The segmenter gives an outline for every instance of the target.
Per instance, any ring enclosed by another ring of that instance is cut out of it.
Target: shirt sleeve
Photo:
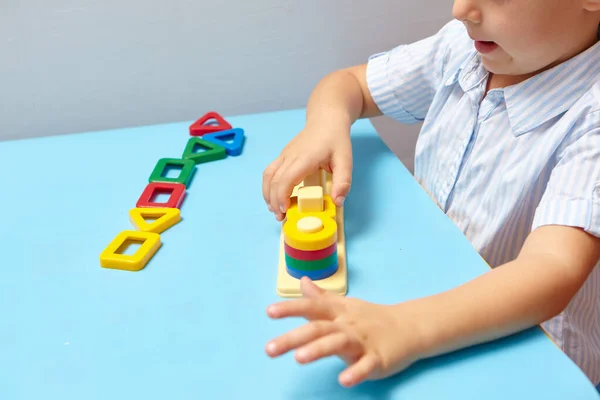
[[[558,225],[578,227],[583,229],[592,235],[600,237],[600,111],[596,111],[592,117],[592,128],[573,142],[558,152],[558,162],[551,173],[549,181],[535,214],[533,222],[532,230],[544,225]]]
[[[464,60],[467,52],[473,50],[472,40],[468,36],[462,22],[454,20],[445,25],[434,35],[411,44],[404,44],[385,52],[375,54],[370,57],[367,63],[367,82],[370,94],[382,113],[404,123],[417,123],[423,121],[438,89],[443,82],[445,77],[453,73]]]

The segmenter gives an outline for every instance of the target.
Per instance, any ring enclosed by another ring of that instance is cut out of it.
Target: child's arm
[[[422,330],[424,351],[421,356],[431,356],[466,346],[502,337],[541,323],[560,313],[567,305],[586,280],[600,257],[600,239],[587,233],[581,229],[563,226],[550,225],[538,228],[529,235],[517,259],[494,269],[472,281],[446,292],[427,298],[414,301],[413,306],[423,318]]]
[[[274,340],[267,345],[267,354],[277,356],[297,348],[296,359],[302,363],[311,362],[323,357],[338,355],[350,365],[340,376],[340,382],[346,386],[355,385],[366,379],[382,378],[398,372],[417,360],[499,338],[539,324],[562,311],[587,278],[600,256],[600,239],[577,228],[561,226],[543,226],[531,233],[517,259],[493,270],[463,285],[443,293],[390,306],[377,305],[360,300],[327,293],[305,279],[302,283],[304,298],[280,303],[269,307],[268,314],[273,318],[300,316],[312,321]]]
[[[332,172],[332,197],[337,206],[341,206],[350,189],[352,176],[352,151],[350,137],[350,127],[357,119],[382,115],[368,90],[366,73],[367,65],[363,64],[333,72],[322,79],[315,88],[308,100],[305,128],[288,143],[279,155],[264,171],[262,187],[263,199],[279,221],[283,220],[289,204],[290,195],[294,186],[298,184],[308,175],[320,168]]]
[[[341,124],[349,127],[358,119],[379,116],[381,113],[371,96],[367,83],[366,64],[362,64],[342,69],[329,74],[322,79],[314,89],[309,98],[306,111],[306,125],[314,124],[322,130],[324,124]]]

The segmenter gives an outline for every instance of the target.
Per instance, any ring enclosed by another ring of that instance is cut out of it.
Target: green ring
[[[293,258],[286,253],[285,256],[286,265],[294,269],[298,270],[309,271],[313,271],[327,268],[328,267],[337,262],[337,251],[331,255],[325,258],[317,260],[311,261],[300,260]]]

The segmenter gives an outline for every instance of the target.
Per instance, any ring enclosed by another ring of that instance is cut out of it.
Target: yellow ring
[[[337,224],[335,220],[329,217],[317,216],[323,222],[323,229],[313,233],[306,233],[299,231],[297,224],[299,220],[304,215],[300,216],[295,215],[292,217],[288,216],[288,218],[284,224],[283,229],[285,241],[289,246],[298,250],[311,251],[322,250],[334,244],[337,240]]]

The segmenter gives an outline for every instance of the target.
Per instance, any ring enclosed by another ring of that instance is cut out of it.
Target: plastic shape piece
[[[136,204],[136,208],[180,208],[181,205],[186,194],[186,186],[182,184],[176,183],[153,182],[148,184]],[[169,194],[169,200],[165,202],[160,203],[153,201],[153,197],[158,194]]]
[[[243,129],[238,128],[212,133],[204,135],[203,138],[205,140],[218,145],[225,148],[228,155],[233,156],[237,156],[241,154],[245,141],[245,135]],[[232,143],[228,142],[228,140],[232,140]]]
[[[288,218],[283,225],[283,229],[285,241],[289,246],[299,250],[310,251],[320,250],[328,247],[334,244],[337,239],[337,225],[334,219],[327,217],[320,217],[321,221],[323,225],[322,229],[316,232],[308,233],[301,231],[298,226],[299,218]]]
[[[117,269],[131,271],[139,271],[145,267],[148,262],[154,255],[161,245],[160,236],[159,234],[151,232],[128,231],[127,230],[119,233],[100,255],[100,263],[103,268]],[[132,242],[141,244],[140,248],[132,255],[122,254],[125,245]]]
[[[195,136],[202,136],[206,134],[225,130],[232,129],[232,125],[229,123],[219,114],[216,112],[212,111],[207,113],[191,125],[189,129],[190,135]],[[207,124],[206,123],[214,119],[217,123],[217,125]]]
[[[202,139],[197,137],[191,137],[188,141],[181,158],[193,160],[195,164],[205,163],[222,159],[227,158],[226,149],[219,145]],[[200,147],[202,150],[198,152],[194,152],[196,146]]]
[[[297,260],[310,261],[319,260],[328,257],[337,252],[337,243],[334,243],[333,245],[321,250],[313,251],[304,251],[293,248],[284,242],[284,253],[289,256]]]
[[[286,261],[286,265],[288,268],[292,268],[296,270],[307,271],[312,271],[324,269],[334,264],[337,264],[337,253],[333,253],[333,254],[327,257],[318,260],[308,261],[298,260],[291,257],[287,254],[285,255]]]
[[[129,213],[131,222],[137,230],[145,232],[151,232],[160,234],[181,221],[181,214],[179,208],[132,208]],[[148,223],[145,219],[149,217],[157,219],[151,223]]]
[[[317,270],[299,270],[292,267],[288,266],[286,268],[287,273],[292,277],[296,279],[300,279],[305,276],[309,277],[311,280],[316,281],[323,280],[332,276],[338,271],[338,264],[337,262],[325,268]]]
[[[195,167],[195,161],[188,159],[162,158],[157,163],[149,178],[149,182],[160,182],[179,183],[188,186],[191,177]],[[168,166],[181,166],[181,171],[177,177],[171,178],[163,176]]]

